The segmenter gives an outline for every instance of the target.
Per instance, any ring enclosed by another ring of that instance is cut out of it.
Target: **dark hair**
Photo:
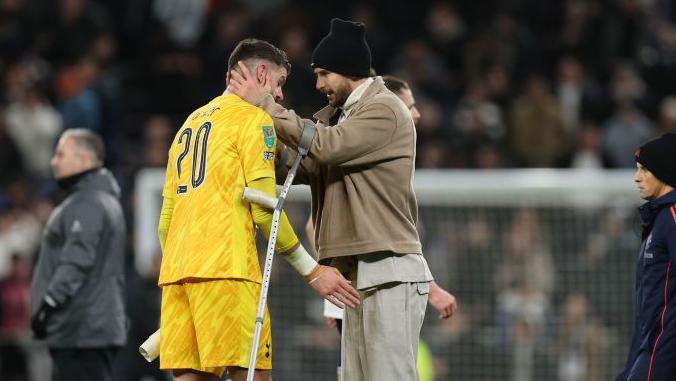
[[[239,42],[232,52],[228,60],[228,72],[238,67],[238,61],[242,61],[250,59],[259,59],[268,61],[286,69],[288,73],[290,73],[291,65],[285,52],[268,42],[261,40],[252,38],[248,38]]]
[[[399,93],[405,90],[410,88],[407,82],[397,77],[389,75],[385,75],[383,78],[385,85],[388,89],[394,93]]]
[[[105,149],[104,144],[100,136],[96,133],[90,130],[82,128],[78,128],[76,129],[69,129],[64,132],[62,136],[72,138],[77,146],[89,152],[93,160],[97,164],[103,164],[105,157]]]

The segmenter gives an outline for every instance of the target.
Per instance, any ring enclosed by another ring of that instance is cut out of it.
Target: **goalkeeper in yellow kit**
[[[272,221],[272,212],[242,199],[243,187],[250,187],[275,196],[275,176],[274,167],[276,140],[272,119],[261,109],[247,103],[226,89],[224,93],[190,115],[176,135],[170,150],[163,193],[163,202],[158,231],[163,254],[159,283],[162,289],[160,368],[173,371],[174,380],[210,380],[220,376],[227,370],[234,381],[245,380],[248,365],[261,280],[261,275],[255,242],[254,222],[267,237]],[[315,291],[324,297],[330,296],[340,304],[351,307],[359,303],[357,292],[337,271],[317,263],[300,244],[286,217],[282,214],[276,246],[276,250],[304,277]],[[285,53],[267,42],[248,38],[240,42],[229,57],[228,70],[239,70],[237,62],[242,60],[261,83],[271,83],[271,94],[278,99],[282,98],[282,87],[291,67]],[[256,380],[269,380],[271,366],[271,338],[269,318],[266,312],[256,363]]]

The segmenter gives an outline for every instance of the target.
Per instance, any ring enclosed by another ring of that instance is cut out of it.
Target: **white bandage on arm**
[[[286,259],[286,260],[297,272],[303,276],[307,276],[315,269],[318,264],[318,262],[306,251],[302,245],[298,245],[296,249],[287,254],[281,256]]]

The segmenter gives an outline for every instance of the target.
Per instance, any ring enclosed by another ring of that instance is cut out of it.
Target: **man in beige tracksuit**
[[[416,381],[417,345],[426,307],[431,275],[422,252],[416,228],[417,205],[413,187],[416,136],[410,112],[399,98],[386,88],[381,77],[369,77],[371,54],[365,39],[364,24],[333,19],[330,32],[314,49],[312,66],[317,77],[317,89],[327,95],[329,105],[315,114],[317,131],[308,156],[303,162],[297,180],[310,185],[312,193],[312,215],[315,226],[315,246],[321,262],[330,264],[344,273],[360,293],[361,303],[358,307],[345,310],[342,346],[342,379],[346,381]],[[235,94],[262,108],[272,116],[278,137],[291,148],[297,148],[305,123],[311,123],[279,105],[264,91],[270,79],[254,78],[242,64],[243,75],[233,75],[229,84]],[[344,304],[348,296],[344,293],[336,292],[328,297],[336,304]]]

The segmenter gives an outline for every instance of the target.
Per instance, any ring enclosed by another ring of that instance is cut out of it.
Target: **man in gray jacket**
[[[61,188],[67,192],[67,196],[54,210],[47,223],[37,264],[32,279],[32,312],[31,325],[35,338],[46,340],[53,362],[52,381],[110,380],[112,361],[116,350],[126,342],[127,328],[124,300],[124,249],[126,238],[125,220],[119,200],[120,192],[119,186],[109,171],[103,168],[104,148],[101,138],[90,130],[74,129],[63,132],[51,162],[55,178]]]
[[[329,105],[315,114],[317,132],[297,179],[310,185],[312,193],[312,217],[315,227],[315,245],[320,261],[336,267],[348,277],[359,291],[362,303],[355,308],[345,310],[342,346],[342,379],[353,381],[415,380],[418,337],[424,316],[431,276],[422,252],[417,230],[417,204],[412,185],[415,161],[415,129],[410,112],[398,97],[386,88],[381,77],[369,77],[371,58],[363,24],[333,19],[330,32],[314,49],[312,63],[317,79],[316,88],[327,96]],[[251,103],[259,106],[272,116],[279,139],[292,148],[297,148],[305,123],[313,123],[280,106],[265,91],[273,85],[268,78],[261,84],[241,64],[243,75],[233,72],[229,85],[233,92]],[[347,302],[346,295],[335,293],[328,297],[338,304]]]

